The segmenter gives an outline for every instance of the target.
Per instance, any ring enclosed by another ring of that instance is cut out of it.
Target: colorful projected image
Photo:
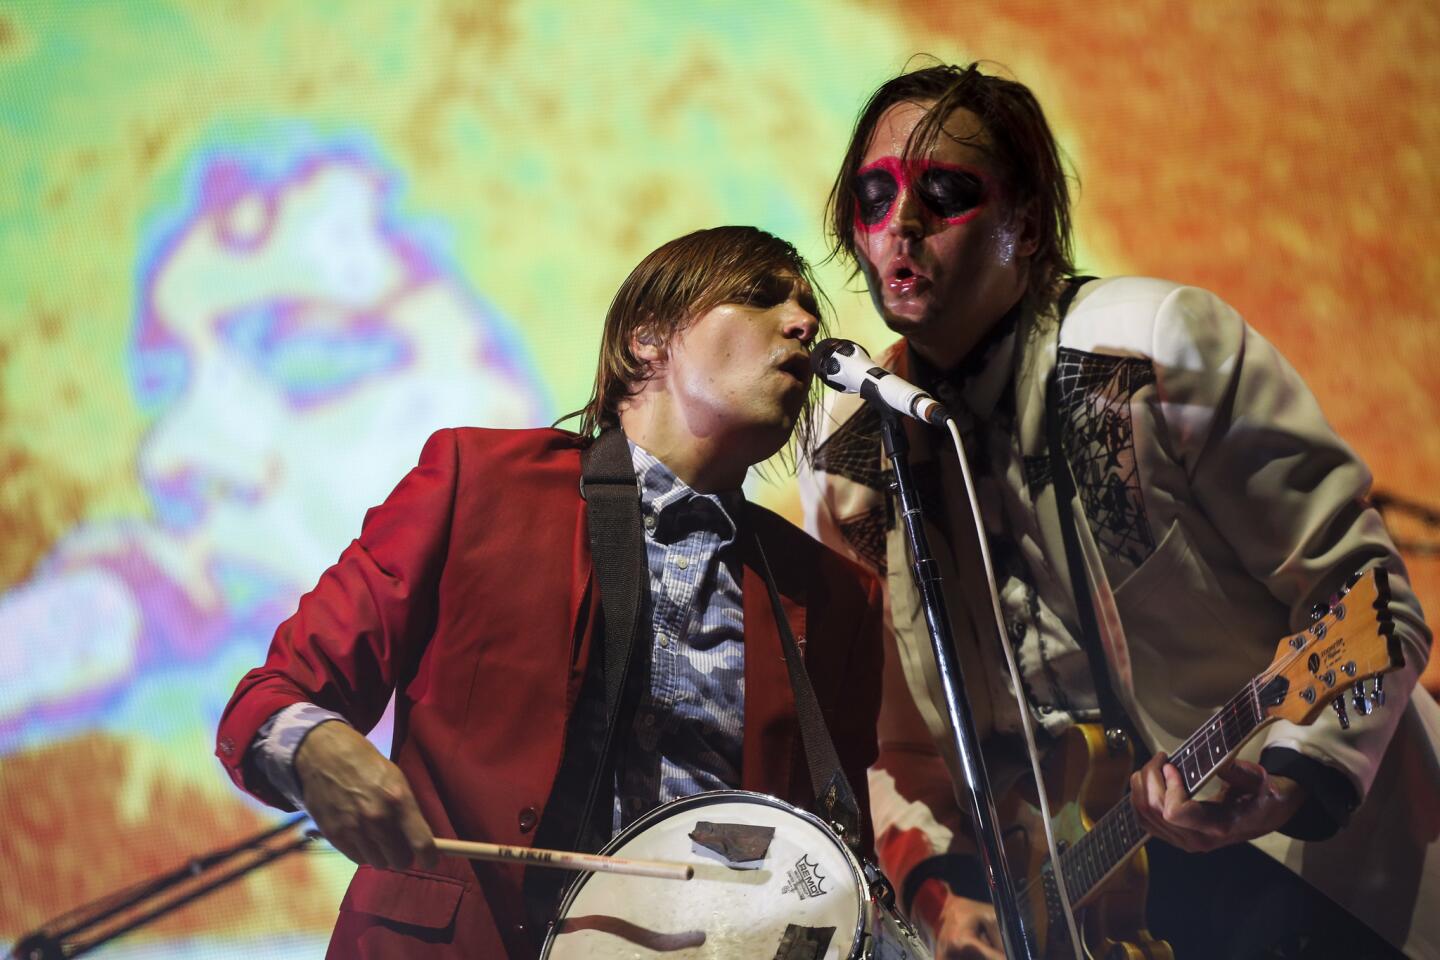
[[[786,237],[817,264],[838,332],[878,350],[891,341],[857,282],[826,256],[821,212],[864,96],[921,50],[955,62],[985,57],[1034,88],[1080,177],[1075,215],[1079,265],[1089,274],[1147,273],[1215,289],[1297,365],[1335,424],[1396,499],[1435,509],[1440,453],[1436,250],[1440,200],[1424,161],[1440,147],[1436,13],[1422,1],[1325,10],[1297,0],[1241,15],[1178,2],[920,5],[855,0],[774,4],[367,2],[275,6],[109,2],[0,6],[0,891],[0,952],[48,919],[277,823],[279,815],[237,792],[213,757],[215,724],[240,675],[263,660],[272,633],[414,461],[429,432],[444,426],[538,427],[585,402],[607,302],[634,263],[660,243],[700,227],[748,222]],[[297,853],[97,952],[100,957],[320,957],[353,866],[337,852]],[[1440,603],[1440,536],[1412,510],[1403,521],[1414,585],[1433,616]],[[787,475],[747,482],[748,496],[798,519],[798,499]],[[371,737],[388,745],[388,717]]]
[[[154,233],[152,247],[139,265],[135,332],[125,358],[137,406],[152,418],[137,450],[136,471],[154,511],[150,518],[80,524],[59,541],[26,582],[0,596],[0,636],[5,636],[0,754],[38,752],[47,759],[62,809],[83,798],[99,770],[46,749],[55,743],[86,743],[130,764],[128,745],[175,753],[190,767],[202,754],[238,673],[262,659],[275,625],[357,531],[362,517],[413,463],[420,443],[433,429],[461,422],[517,427],[547,420],[548,406],[520,342],[393,210],[394,175],[358,150],[307,150],[285,163],[219,150],[200,156],[176,220]],[[7,846],[55,849],[47,832],[8,831]],[[126,871],[99,871],[117,885]],[[46,861],[16,849],[26,863]]]

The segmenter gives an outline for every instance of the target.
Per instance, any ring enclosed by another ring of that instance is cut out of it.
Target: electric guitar
[[[1328,706],[1335,710],[1343,727],[1348,729],[1347,692],[1357,713],[1367,715],[1384,702],[1382,675],[1404,663],[1388,608],[1390,594],[1385,569],[1376,568],[1354,577],[1344,593],[1320,609],[1309,629],[1282,640],[1269,667],[1252,679],[1168,758],[1181,775],[1188,796],[1193,796],[1259,731],[1276,719],[1309,725]],[[1145,928],[1145,896],[1148,871],[1142,846],[1149,836],[1137,819],[1127,787],[1134,756],[1128,742],[1111,746],[1099,724],[1081,724],[1072,729],[1046,760],[1046,778],[1065,884],[1076,913],[1076,925],[1084,942],[1083,955],[1098,960],[1174,960],[1169,944],[1153,938]],[[1013,790],[1000,804],[1001,821],[1008,824],[1006,849],[1017,874],[1026,866],[1018,899],[1029,916],[1027,925],[1037,957],[1073,957],[1037,806]]]

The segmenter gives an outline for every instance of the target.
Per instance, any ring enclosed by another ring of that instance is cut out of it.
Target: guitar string
[[[1260,713],[1258,692],[1323,638],[1313,634],[1313,626],[1300,634],[1309,633],[1312,639],[1273,661],[1232,698],[1174,752],[1170,758],[1185,777],[1187,790],[1192,796],[1198,787],[1192,787],[1181,765],[1203,759],[1209,763],[1209,769],[1198,772],[1194,779],[1198,782],[1217,767],[1260,726],[1264,718]],[[1133,805],[1124,802],[1131,794],[1127,791],[1120,801],[1071,847],[1060,856],[1067,883],[1076,882],[1082,898],[1112,868],[1104,866],[1104,860],[1120,861],[1145,837],[1134,818]],[[1214,733],[1219,733],[1224,750],[1217,761],[1211,756]],[[1246,700],[1254,700],[1253,721],[1242,714]],[[1113,841],[1122,852],[1117,857],[1105,846]],[[1103,858],[1098,861],[1093,855],[1098,845]],[[1082,870],[1087,876],[1070,878]],[[1236,739],[1234,746],[1229,742],[1233,734]],[[1360,609],[1374,609],[1373,603]],[[1048,861],[1041,873],[1052,865]]]

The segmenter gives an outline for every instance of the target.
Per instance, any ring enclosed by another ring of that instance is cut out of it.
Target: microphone
[[[874,363],[865,350],[853,341],[836,338],[828,338],[819,342],[812,350],[811,363],[814,373],[825,385],[844,393],[858,393],[867,400],[876,401],[900,413],[942,428],[951,416],[940,403],[927,393]]]

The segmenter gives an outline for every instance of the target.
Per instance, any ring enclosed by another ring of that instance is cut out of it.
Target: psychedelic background
[[[958,4],[799,0],[790,3],[338,2],[7,2],[0,2],[0,948],[50,916],[258,829],[275,816],[236,794],[211,755],[213,727],[238,675],[262,658],[270,633],[413,461],[427,432],[445,424],[543,425],[586,399],[603,310],[628,269],[658,243],[704,225],[753,222],[822,257],[821,208],[855,115],[868,92],[916,53],[993,60],[1035,89],[1078,173],[1078,259],[1087,272],[1151,274],[1210,287],[1234,304],[1304,372],[1328,414],[1394,497],[1439,509],[1440,323],[1440,8],[1428,0],[1242,3],[974,1]],[[113,957],[319,957],[350,867],[337,853],[295,856],[103,952]],[[1388,510],[1424,601],[1440,610],[1439,535],[1419,514]],[[888,339],[854,284],[832,263],[821,270],[840,332],[878,349]],[[763,503],[799,513],[783,474],[749,489]]]

